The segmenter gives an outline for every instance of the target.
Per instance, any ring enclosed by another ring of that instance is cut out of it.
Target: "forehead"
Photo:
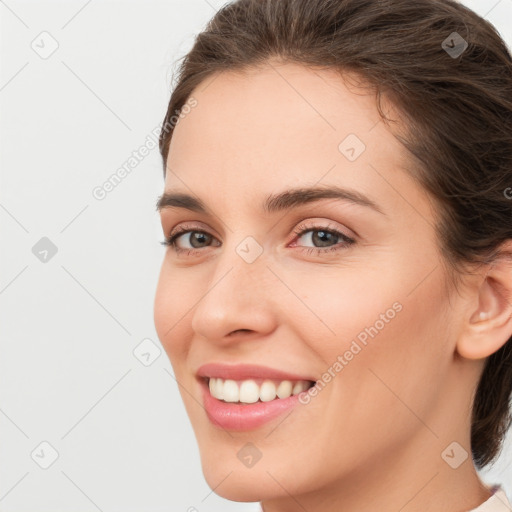
[[[354,87],[354,75],[348,75],[349,83],[335,70],[319,70],[292,63],[280,64],[275,62],[242,72],[223,72],[208,78],[195,89],[191,95],[198,104],[176,124],[167,160],[166,189],[191,187],[193,193],[202,194],[237,191],[241,195],[290,186],[310,185],[327,181],[368,191],[385,185],[375,166],[383,172],[403,166],[404,150],[380,119],[373,90]]]

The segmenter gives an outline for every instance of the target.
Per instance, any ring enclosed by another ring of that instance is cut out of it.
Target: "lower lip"
[[[203,401],[206,412],[209,419],[212,423],[224,429],[242,431],[252,430],[261,426],[296,406],[299,402],[300,393],[284,399],[276,399],[266,402],[256,402],[252,404],[230,403],[219,400],[213,397],[210,393],[207,382],[201,379],[201,384],[203,395]]]

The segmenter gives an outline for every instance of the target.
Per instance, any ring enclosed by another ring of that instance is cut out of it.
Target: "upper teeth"
[[[290,380],[277,381],[277,385],[273,380],[263,380],[260,386],[256,381],[252,379],[240,381],[218,378],[209,378],[209,387],[211,395],[216,398],[228,402],[254,403],[259,400],[264,401],[269,401],[274,400],[277,395],[280,399],[290,397],[308,389],[311,383],[305,380],[297,381],[293,384]]]

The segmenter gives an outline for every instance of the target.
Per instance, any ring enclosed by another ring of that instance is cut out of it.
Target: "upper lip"
[[[260,378],[265,379],[299,381],[299,380],[314,381],[316,380],[308,376],[299,375],[264,366],[249,364],[240,364],[232,365],[217,363],[209,363],[200,366],[197,372],[197,377],[206,377],[236,380],[243,380]]]

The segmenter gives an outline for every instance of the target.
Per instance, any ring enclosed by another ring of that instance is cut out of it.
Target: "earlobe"
[[[512,257],[505,250],[489,267],[487,272],[479,282],[479,286],[475,286],[476,299],[473,303],[472,310],[457,343],[457,352],[463,357],[470,359],[483,359],[497,351],[512,337]],[[510,249],[510,244],[506,244],[504,248]],[[476,301],[477,307],[473,306]]]

